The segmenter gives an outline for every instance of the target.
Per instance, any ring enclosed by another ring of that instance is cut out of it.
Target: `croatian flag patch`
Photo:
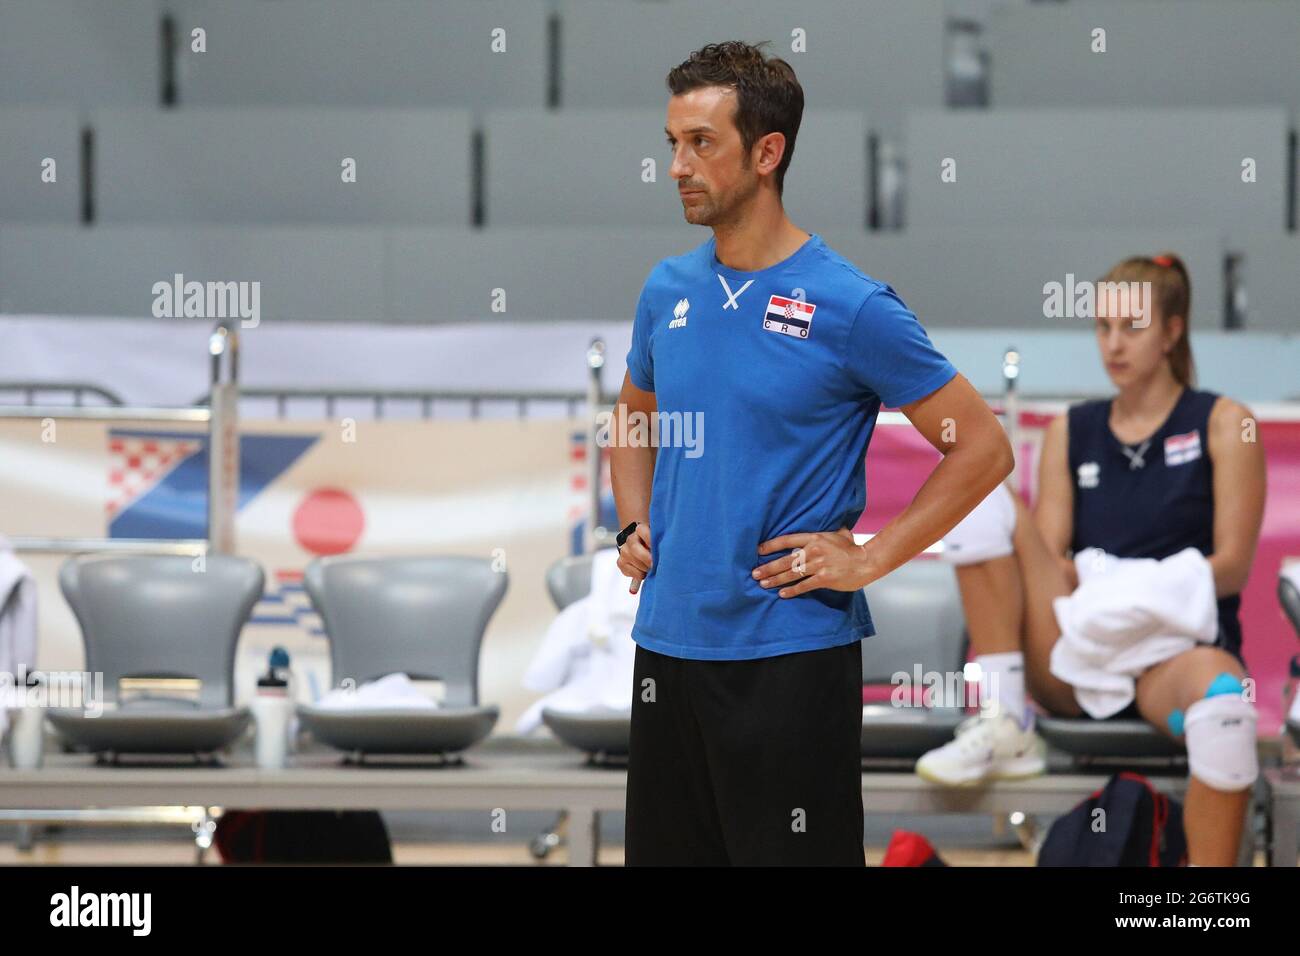
[[[770,331],[805,339],[810,335],[812,318],[816,305],[799,300],[787,298],[775,294],[770,297],[763,323],[763,329]]]
[[[1199,432],[1195,430],[1184,434],[1166,437],[1164,445],[1165,462],[1167,466],[1183,464],[1198,459],[1201,455],[1201,446]]]

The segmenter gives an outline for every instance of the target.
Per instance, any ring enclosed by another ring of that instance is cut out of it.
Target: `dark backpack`
[[[1147,779],[1135,773],[1122,772],[1113,776],[1101,790],[1095,792],[1053,823],[1039,853],[1037,866],[1112,867],[1180,866],[1186,864],[1186,846],[1181,805],[1153,788]],[[1094,830],[1096,819],[1104,819],[1104,830]],[[1095,814],[1098,809],[1104,811],[1104,818]]]
[[[230,810],[223,814],[216,826],[215,842],[224,863],[337,864],[392,863],[391,843],[382,818],[377,811],[304,811],[294,810],[250,811]]]

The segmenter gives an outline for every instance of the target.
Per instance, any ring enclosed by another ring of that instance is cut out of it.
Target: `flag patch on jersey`
[[[805,339],[810,335],[812,319],[816,306],[800,300],[788,298],[773,294],[770,298],[762,326],[766,330]]]
[[[1195,430],[1184,434],[1166,437],[1164,444],[1165,464],[1169,466],[1182,464],[1197,459],[1201,456],[1201,446],[1199,432]]]

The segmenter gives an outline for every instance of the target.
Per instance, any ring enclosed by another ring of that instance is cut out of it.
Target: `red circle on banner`
[[[347,552],[355,545],[364,528],[364,514],[359,504],[351,494],[342,489],[326,488],[313,491],[305,497],[294,512],[292,526],[295,539],[306,550],[318,555],[331,555]]]

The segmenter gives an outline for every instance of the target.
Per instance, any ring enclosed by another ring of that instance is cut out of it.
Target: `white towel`
[[[1164,559],[1121,559],[1096,549],[1086,549],[1075,555],[1080,585],[1071,595],[1055,598],[1052,605],[1062,634],[1051,654],[1050,671],[1073,686],[1080,706],[1094,718],[1106,718],[1122,710],[1134,699],[1136,678],[1147,669],[1200,643],[1213,643],[1218,631],[1217,603],[1212,570],[1206,557],[1190,546]]]
[[[355,688],[335,688],[324,695],[313,705],[318,708],[336,710],[363,709],[434,709],[438,707],[438,703],[418,689],[406,674],[399,672],[387,675],[374,681],[364,683]]]
[[[9,695],[21,674],[34,669],[37,646],[37,584],[30,571],[16,556],[9,541],[0,534],[0,681],[4,690],[4,698],[0,700],[0,740],[4,737],[8,722],[8,708],[13,702]]]
[[[515,731],[524,736],[539,728],[543,709],[572,713],[610,711],[631,713],[635,643],[631,637],[640,595],[627,593],[631,582],[617,567],[617,553],[613,548],[596,552],[592,564],[592,581],[589,595],[567,606],[551,624],[523,679],[524,687],[546,695],[532,704],[516,722]]]

